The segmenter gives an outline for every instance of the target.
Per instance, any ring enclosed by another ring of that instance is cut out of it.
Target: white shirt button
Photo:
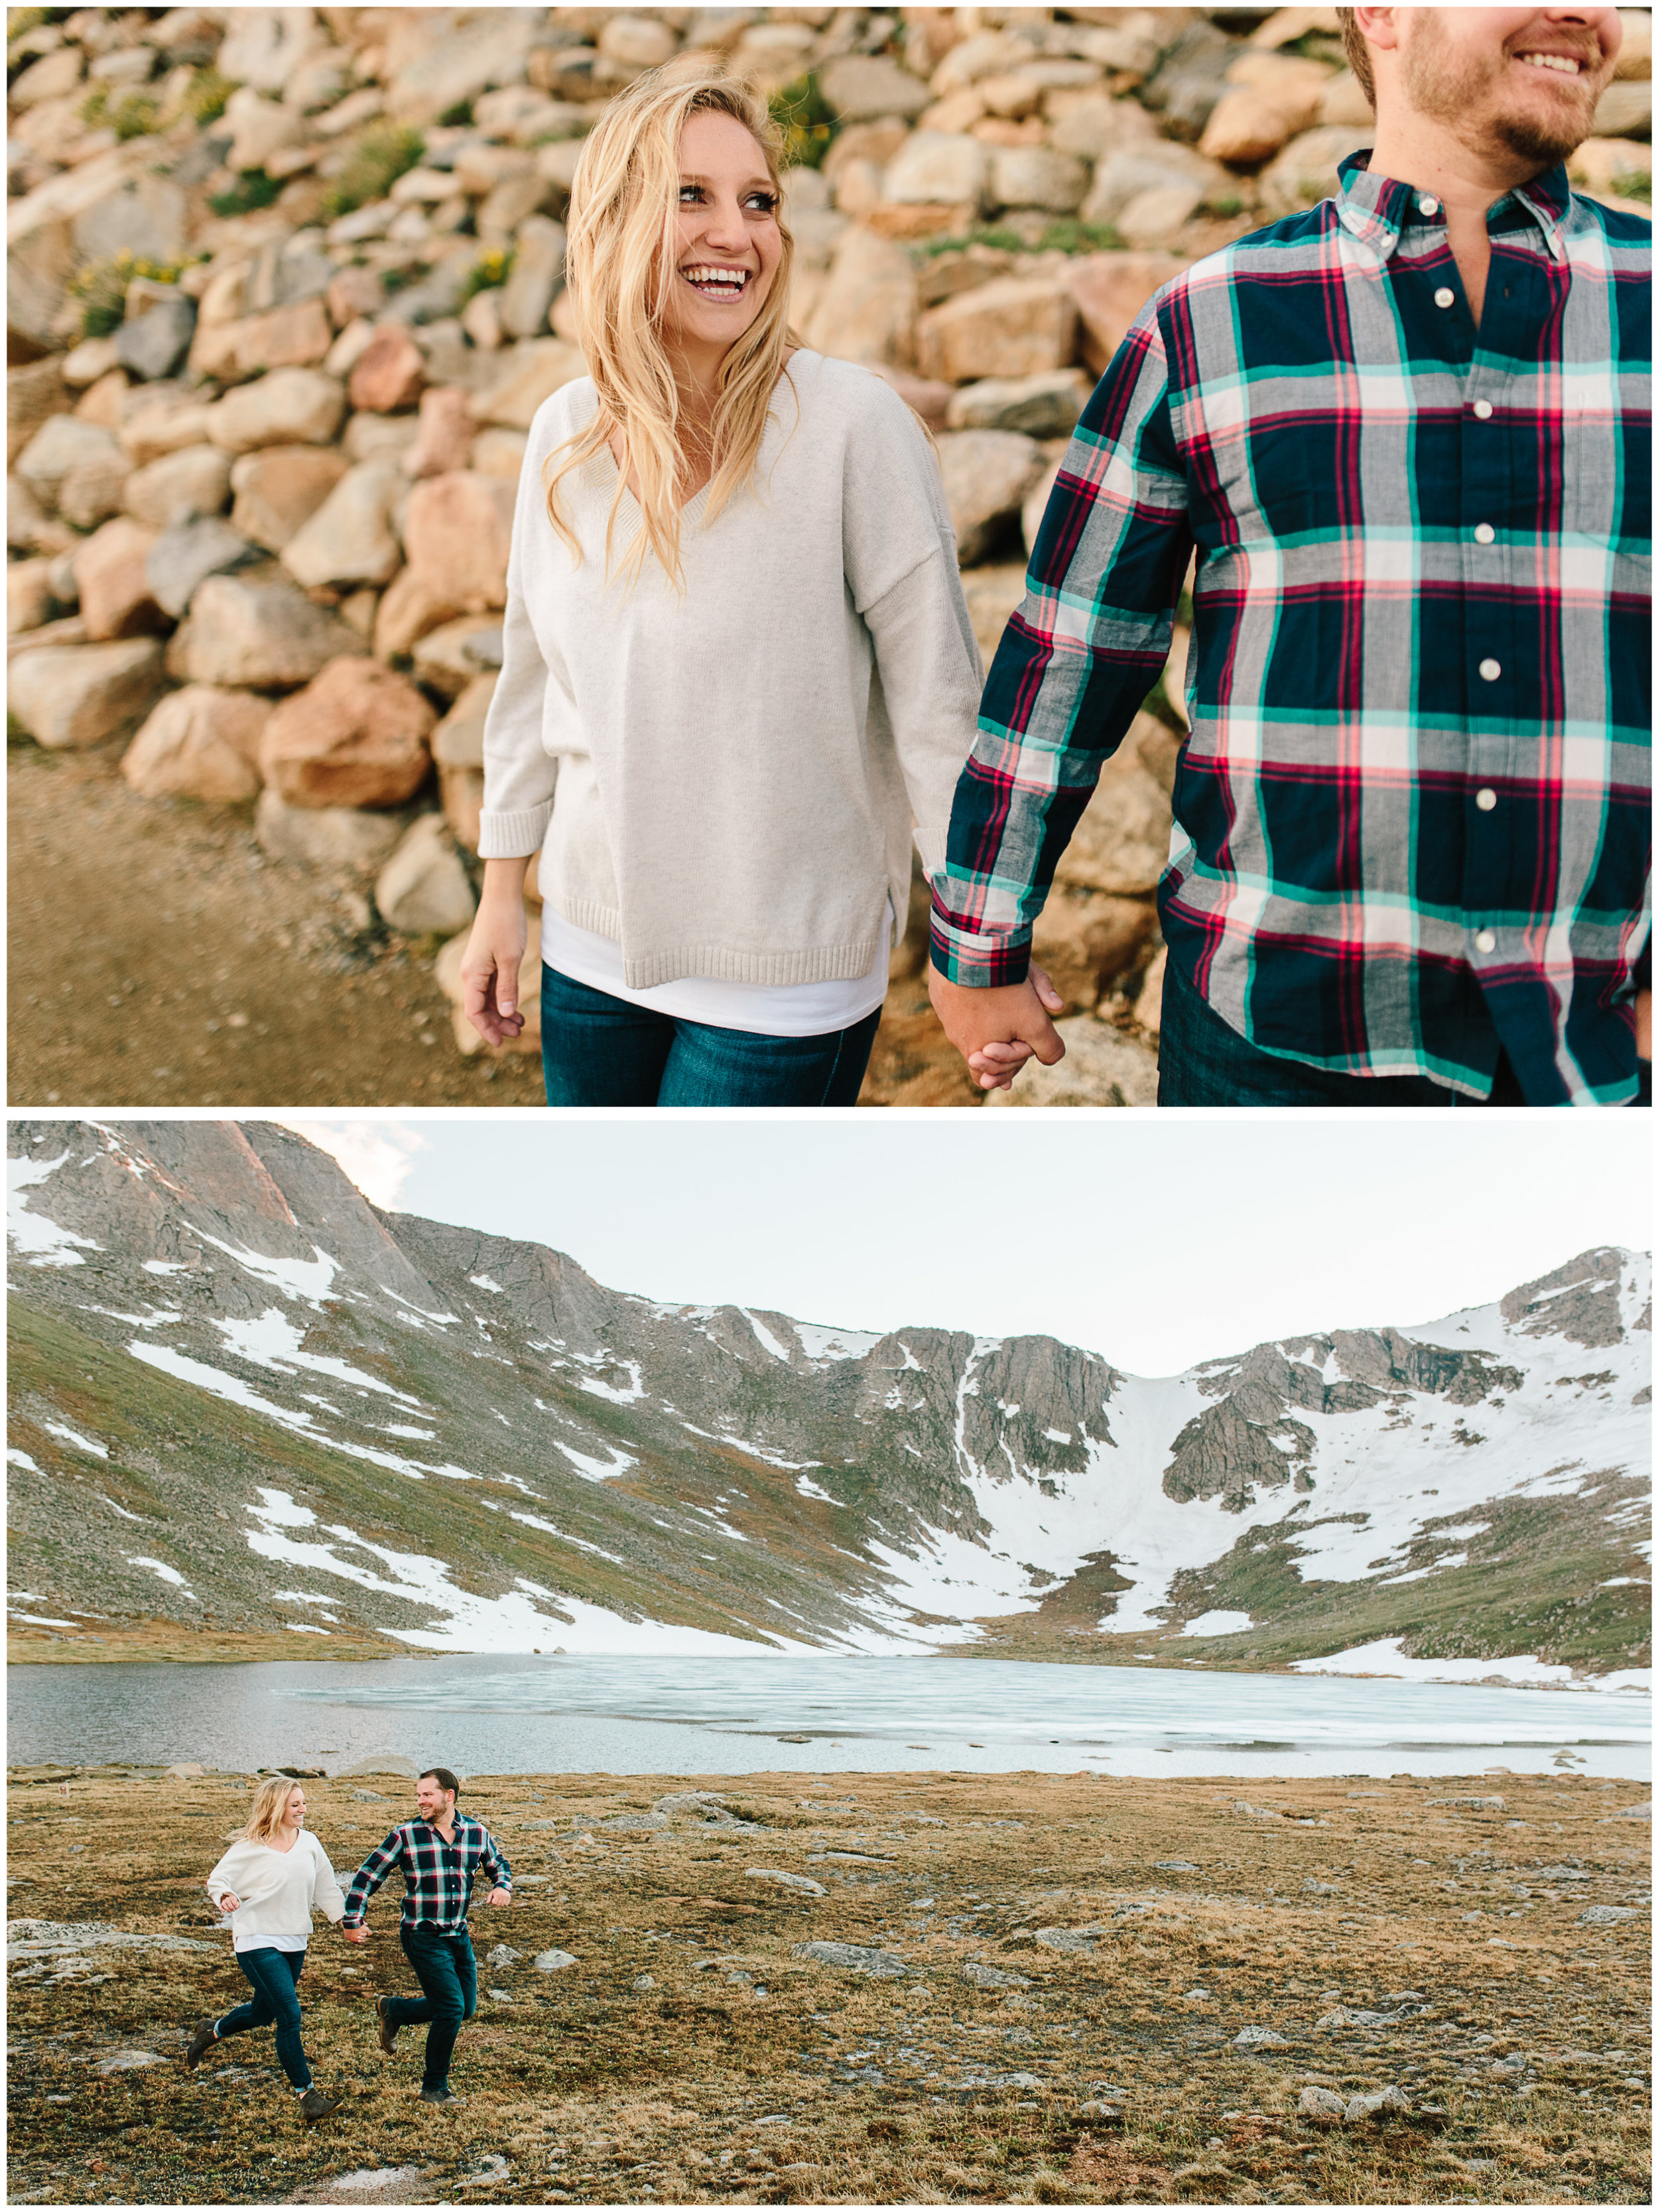
[[[1483,679],[1488,682],[1496,682],[1502,674],[1501,664],[1494,659],[1486,658],[1479,664],[1479,673]]]
[[[1441,203],[1437,198],[1432,196],[1425,195],[1420,198],[1418,204],[1421,213],[1430,217],[1439,213]]]
[[[1477,950],[1483,954],[1489,954],[1495,951],[1497,940],[1494,933],[1487,929],[1479,931],[1475,936],[1474,942]]]
[[[1477,418],[1483,421],[1490,419],[1493,411],[1491,404],[1488,400],[1481,399],[1473,403],[1473,411]]]
[[[1477,791],[1475,803],[1479,811],[1488,812],[1493,811],[1497,802],[1496,792],[1488,787]]]
[[[1455,305],[1455,293],[1449,288],[1442,286],[1436,289],[1433,295],[1435,303],[1442,308],[1446,308]]]
[[[1493,526],[1485,522],[1475,526],[1473,535],[1477,543],[1483,544],[1490,544],[1494,543],[1496,533]]]

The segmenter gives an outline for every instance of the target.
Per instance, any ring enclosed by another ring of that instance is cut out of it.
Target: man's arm
[[[347,1895],[342,1924],[347,1931],[362,1926],[369,1898],[403,1861],[403,1838],[400,1828],[391,1832],[381,1844],[370,1852],[354,1875]]]
[[[1078,422],[1032,553],[1024,601],[1005,630],[981,699],[978,738],[957,787],[944,869],[934,878],[930,988],[941,1022],[987,1088],[1010,1077],[1032,1050],[1051,1060],[1057,1042],[1029,974],[1031,932],[1051,886],[1054,869],[1098,781],[1166,661],[1175,607],[1190,548],[1185,465],[1173,424],[1163,324],[1156,301],[1144,309]],[[1165,313],[1183,325],[1184,295],[1167,300]]]
[[[491,1905],[510,1904],[512,1896],[512,1875],[510,1866],[498,1843],[486,1828],[479,1862],[481,1869],[490,1878],[491,1888],[488,1902]]]

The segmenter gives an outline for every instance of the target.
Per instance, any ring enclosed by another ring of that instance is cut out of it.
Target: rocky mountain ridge
[[[981,1649],[1070,1658],[1151,1655],[1178,1638],[1181,1656],[1266,1662],[1337,1652],[1376,1630],[1425,1657],[1524,1654],[1605,1674],[1641,1662],[1650,1310],[1645,1259],[1599,1249],[1484,1308],[1420,1328],[1342,1330],[1262,1346],[1165,1379],[1129,1376],[1097,1354],[1041,1335],[995,1340],[924,1326],[875,1335],[736,1306],[674,1307],[609,1289],[550,1249],[374,1208],[325,1153],[267,1123],[21,1121],[11,1128],[13,1631],[76,1638],[106,1622],[166,1621],[180,1632],[289,1634],[319,1656],[345,1642],[430,1649]]]

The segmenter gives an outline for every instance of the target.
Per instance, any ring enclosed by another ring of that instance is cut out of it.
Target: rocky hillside
[[[787,216],[799,245],[794,321],[809,343],[888,376],[935,428],[976,628],[987,653],[1021,593],[1022,559],[1063,442],[1096,375],[1149,294],[1193,257],[1331,189],[1336,159],[1367,137],[1370,119],[1326,9],[262,9],[9,10],[9,626],[13,727],[43,746],[118,745],[134,791],[252,809],[265,848],[348,890],[356,924],[450,943],[437,972],[452,995],[474,895],[483,720],[498,665],[508,531],[525,429],[538,402],[584,369],[563,282],[563,215],[583,137],[617,87],[681,52],[716,52],[769,95],[790,136]],[[1006,1102],[1151,1103],[1161,975],[1151,893],[1165,857],[1185,639],[1177,626],[1171,671],[1114,763],[1065,860],[1036,945],[1075,1013],[1063,1076],[1031,1075]],[[1576,166],[1600,194],[1649,197],[1649,15],[1628,10],[1621,67]],[[916,929],[896,972],[923,957]]]
[[[10,1548],[13,1638],[115,1636],[123,1624],[168,1623],[175,1637],[299,1635],[304,1653],[410,1644],[436,1650],[925,1649],[964,1645],[1011,1656],[1133,1660],[1178,1642],[1181,1657],[1268,1666],[1394,1638],[1418,1661],[1530,1653],[1545,1664],[1619,1678],[1645,1661],[1650,1316],[1645,1258],[1599,1249],[1482,1309],[1421,1327],[1342,1331],[1271,1345],[1152,1381],[1046,1336],[994,1340],[918,1326],[881,1336],[738,1308],[668,1307],[607,1288],[550,1249],[374,1209],[326,1155],[269,1124],[17,1122],[11,1127]]]

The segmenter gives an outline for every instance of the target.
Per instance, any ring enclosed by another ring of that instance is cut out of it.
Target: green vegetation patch
[[[224,76],[211,64],[195,70],[184,98],[184,108],[199,125],[204,126],[218,119],[224,112],[234,86],[231,80]]]
[[[161,263],[133,255],[129,249],[123,249],[113,257],[85,265],[72,279],[69,289],[72,296],[81,303],[82,338],[110,336],[125,320],[126,291],[135,278],[147,278],[161,283],[175,283],[187,263]]]
[[[160,127],[160,104],[152,94],[132,90],[112,100],[109,87],[100,84],[92,89],[80,105],[80,118],[91,128],[112,127],[121,142],[155,133]]]
[[[926,259],[975,246],[1016,254],[1059,251],[1072,254],[1120,249],[1124,240],[1111,225],[1088,223],[1073,217],[1063,217],[1048,223],[1040,234],[1030,234],[1008,225],[975,225],[966,230],[920,242],[917,250]]]
[[[504,286],[510,277],[516,256],[512,248],[490,248],[485,250],[467,276],[461,290],[460,305],[464,305],[480,292]]]
[[[815,75],[809,74],[786,85],[772,95],[768,105],[772,119],[782,134],[781,166],[819,168],[840,129],[838,118],[824,99]]]
[[[423,135],[415,128],[385,122],[366,130],[325,193],[321,211],[322,220],[330,222],[386,198],[398,178],[417,166],[427,150]]]
[[[209,205],[216,216],[231,218],[266,209],[275,203],[281,191],[280,182],[269,177],[262,168],[241,173],[235,184],[222,192],[210,196]]]

